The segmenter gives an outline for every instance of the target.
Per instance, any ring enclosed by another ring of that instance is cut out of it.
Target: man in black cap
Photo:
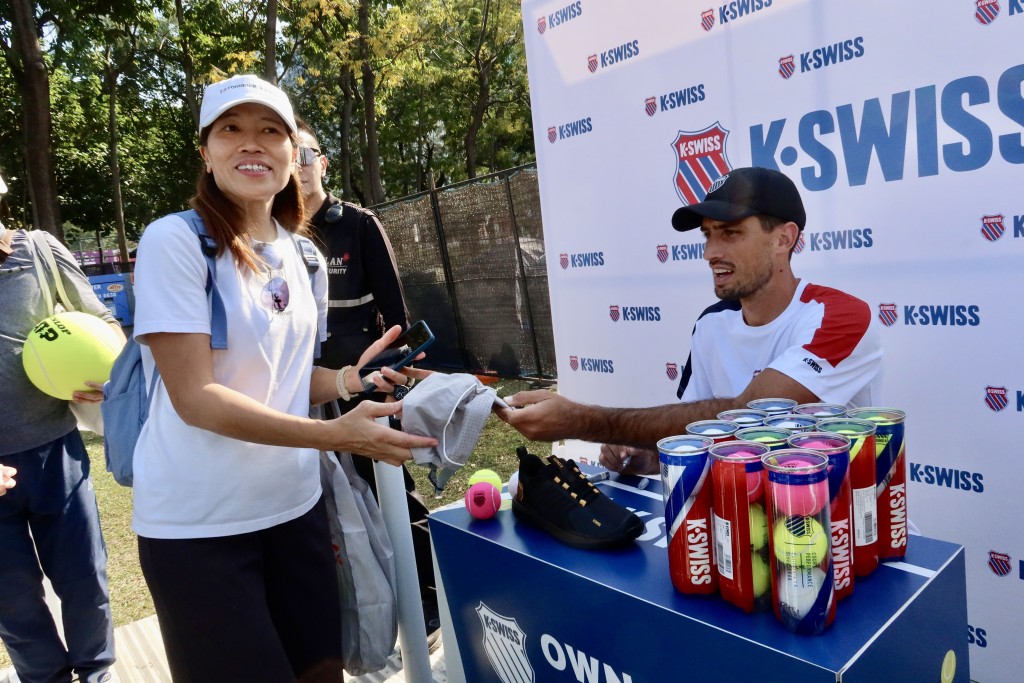
[[[699,228],[706,238],[704,257],[711,267],[715,294],[721,299],[700,314],[691,336],[691,350],[676,393],[682,403],[639,409],[607,408],[576,403],[547,391],[521,392],[506,400],[519,409],[499,411],[500,416],[530,439],[550,441],[569,438],[612,444],[601,447],[601,462],[611,470],[644,473],[656,473],[659,461],[653,447],[660,438],[682,433],[689,422],[715,418],[720,411],[744,407],[756,398],[791,398],[799,403],[824,402],[856,406],[879,404],[882,351],[876,321],[866,303],[846,293],[800,280],[792,272],[790,258],[807,219],[799,192],[788,176],[769,168],[737,168],[716,180],[703,202],[678,209],[672,217],[673,227],[681,232]]]

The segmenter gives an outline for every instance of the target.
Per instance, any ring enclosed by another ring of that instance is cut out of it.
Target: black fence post
[[[471,369],[469,361],[468,351],[464,333],[461,313],[454,285],[454,281],[440,209],[436,189],[432,187],[430,191],[430,198],[438,239],[438,243],[441,254],[442,265],[444,272],[446,285],[449,293],[458,340],[460,353],[462,357],[463,367],[467,372]]]
[[[515,244],[520,276],[520,286],[525,299],[527,316],[530,328],[530,335],[535,361],[536,372],[538,377],[544,376],[537,338],[537,329],[535,324],[526,271],[520,243],[520,232],[515,212],[515,207],[510,185],[510,173],[504,177],[504,182],[511,221],[515,238]]]

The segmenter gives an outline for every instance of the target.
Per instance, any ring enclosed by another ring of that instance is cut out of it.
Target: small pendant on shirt
[[[254,242],[253,249],[266,268],[266,274],[269,279],[263,287],[260,296],[260,303],[266,308],[276,313],[284,313],[290,301],[288,282],[282,277],[275,273],[283,267],[283,258],[277,251],[272,243],[260,242]]]

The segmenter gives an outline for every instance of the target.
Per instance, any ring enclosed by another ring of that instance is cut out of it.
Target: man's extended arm
[[[651,448],[662,438],[685,432],[686,425],[697,420],[714,419],[721,411],[743,407],[754,398],[791,398],[799,403],[814,402],[819,399],[803,386],[782,373],[769,369],[760,373],[738,397],[713,399],[645,408],[610,408],[578,403],[547,391],[520,392],[506,400],[517,409],[497,411],[500,417],[531,440],[553,441],[563,439],[577,439],[594,442],[629,445]]]

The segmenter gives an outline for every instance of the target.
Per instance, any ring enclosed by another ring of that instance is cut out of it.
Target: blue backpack
[[[149,411],[151,398],[160,374],[155,368],[148,388],[145,379],[140,345],[131,337],[113,364],[110,377],[103,387],[104,399],[101,405],[104,424],[104,441],[106,468],[122,486],[133,486],[133,458],[135,447]],[[186,221],[199,240],[208,268],[208,275],[205,290],[211,298],[211,349],[227,349],[227,325],[225,309],[217,284],[216,273],[216,242],[206,231],[204,223],[196,211],[190,210],[175,214]],[[319,268],[315,247],[308,239],[294,236],[296,247],[306,264],[312,287],[313,275]],[[318,329],[314,358],[319,357],[320,343]]]

